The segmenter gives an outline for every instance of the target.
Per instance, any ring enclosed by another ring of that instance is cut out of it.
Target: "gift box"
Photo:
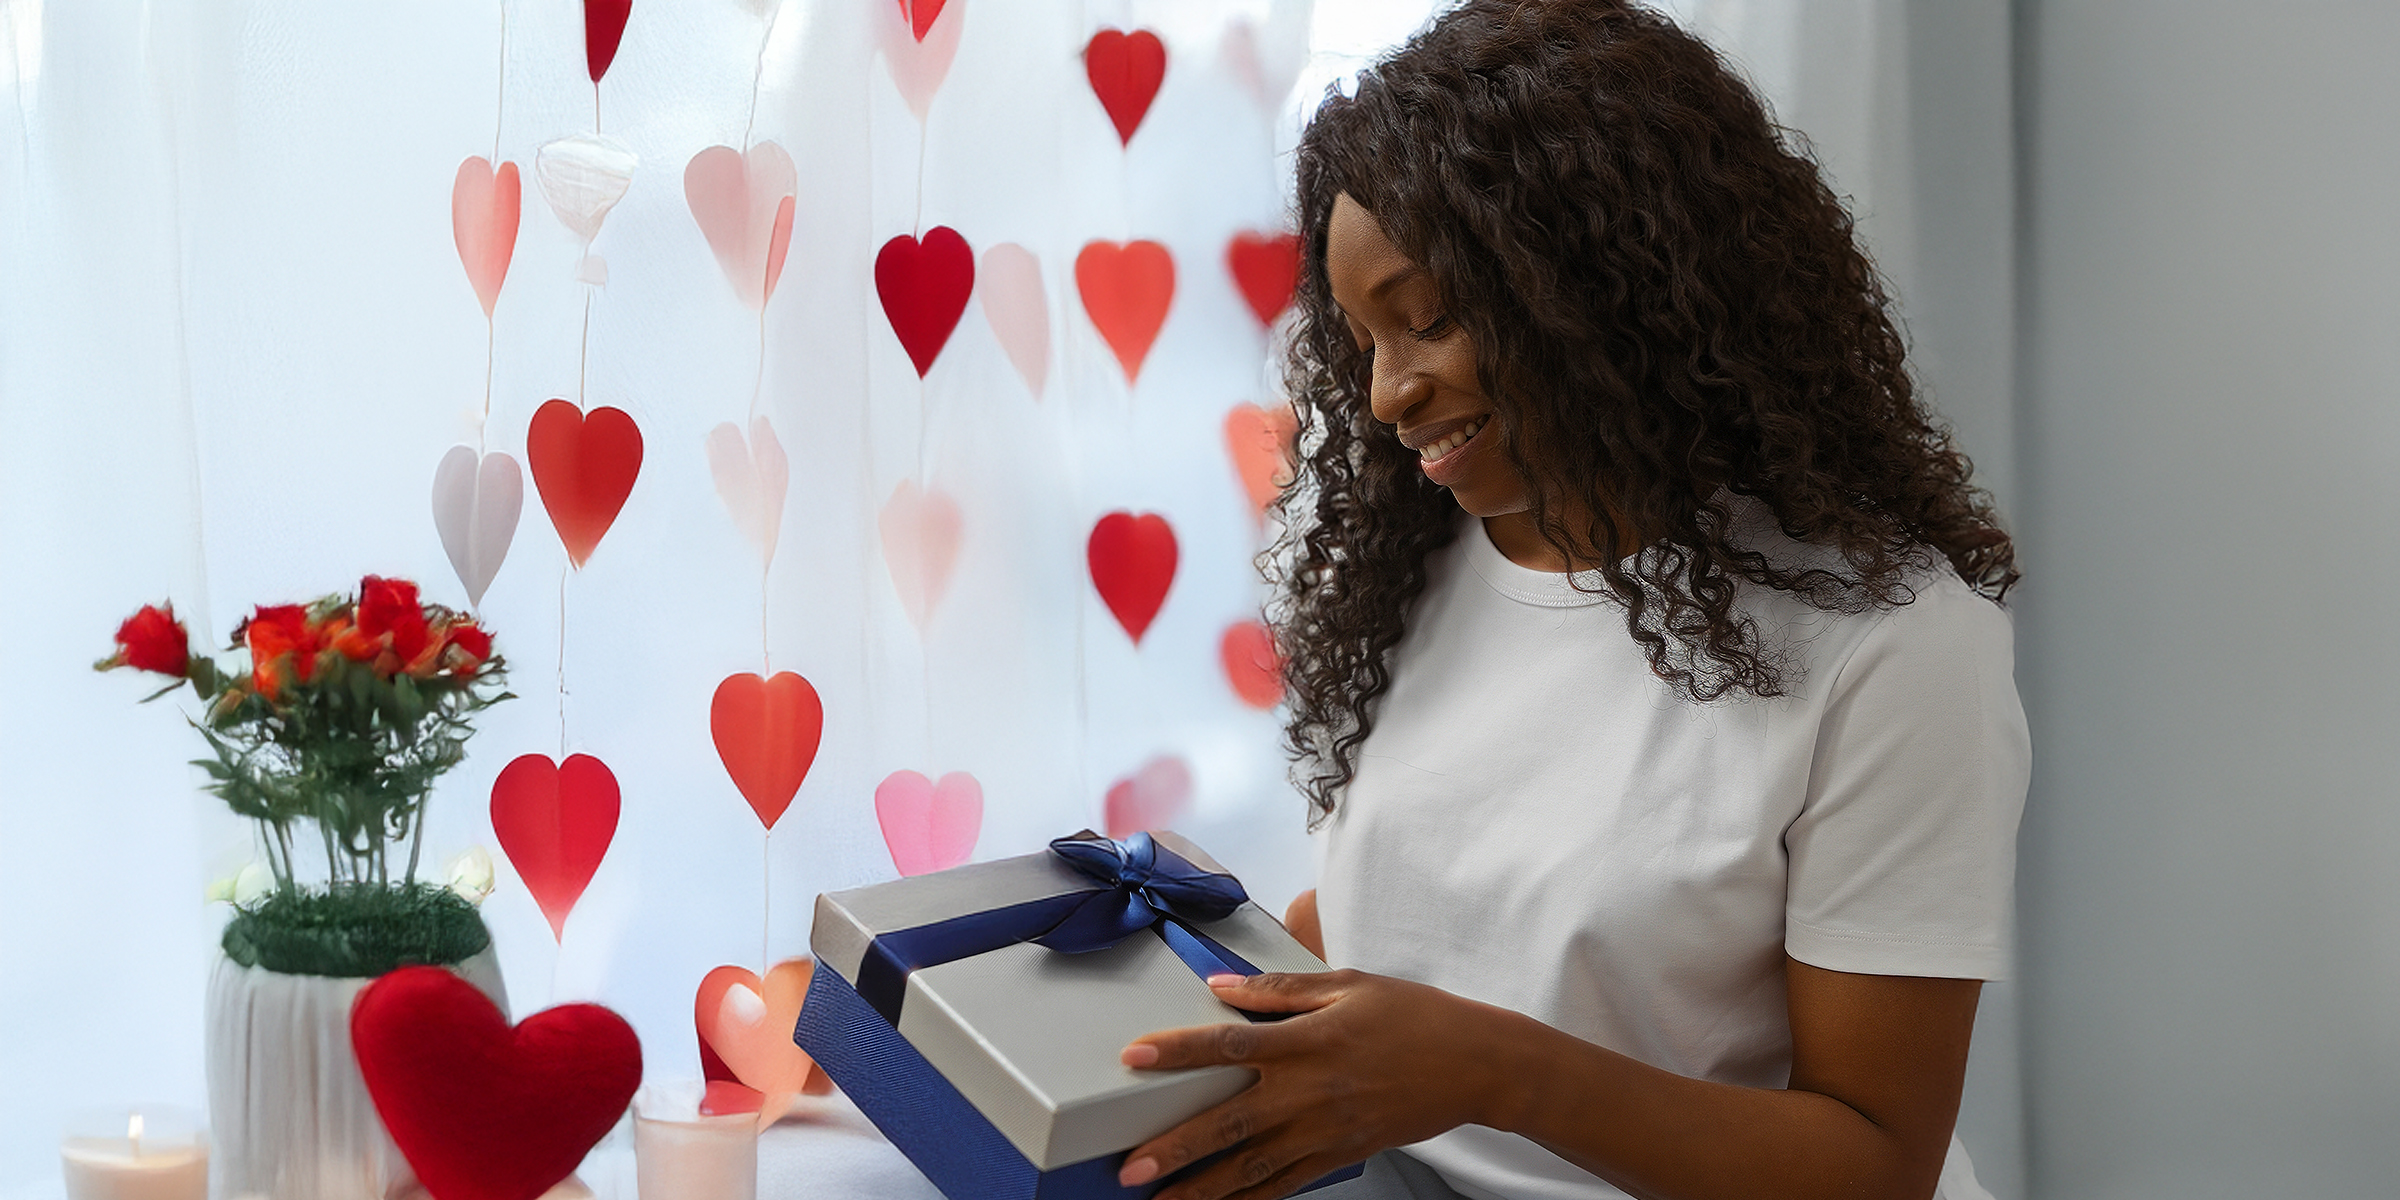
[[[1257,1076],[1239,1065],[1137,1072],[1118,1061],[1123,1047],[1141,1035],[1168,1029],[1257,1019],[1218,1001],[1203,982],[1211,973],[1318,972],[1327,967],[1246,896],[1235,878],[1191,843],[1171,833],[1138,834],[1122,843],[1088,832],[1054,842],[1048,851],[819,896],[810,943],[818,963],[794,1039],[950,1200],[1121,1200],[1149,1196],[1176,1177],[1128,1189],[1115,1182],[1127,1151],[1246,1089]],[[1318,1181],[1309,1190],[1359,1173],[1354,1166]]]

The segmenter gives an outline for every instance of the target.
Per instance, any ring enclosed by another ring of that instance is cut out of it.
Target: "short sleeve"
[[[1789,859],[1785,945],[1792,958],[1833,971],[1996,980],[2009,965],[2017,832],[2030,772],[2030,739],[2013,678],[2013,631],[2008,613],[1946,575],[1920,589],[1914,602],[1882,612],[1835,675],[1819,722],[1805,805],[1784,836]]]

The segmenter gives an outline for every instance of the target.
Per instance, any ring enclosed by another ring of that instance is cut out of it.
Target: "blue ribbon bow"
[[[897,1026],[908,974],[915,970],[982,954],[1024,941],[1068,954],[1105,950],[1148,928],[1202,979],[1218,973],[1259,974],[1259,969],[1189,925],[1227,918],[1249,900],[1239,881],[1227,873],[1206,871],[1156,842],[1146,831],[1121,842],[1088,832],[1052,841],[1050,851],[1098,886],[966,915],[877,936],[869,946],[855,985],[860,997]]]

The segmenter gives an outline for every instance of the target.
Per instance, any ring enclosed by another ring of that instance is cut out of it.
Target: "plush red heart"
[[[569,1004],[539,1012],[512,1028],[490,998],[448,970],[406,965],[361,990],[350,1013],[353,1049],[368,1092],[386,1128],[420,1181],[435,1200],[535,1200],[568,1176],[623,1115],[642,1078],[639,1037],[618,1014],[594,1004]]]
[[[598,758],[576,753],[557,766],[544,754],[524,754],[503,768],[493,785],[490,812],[496,839],[552,926],[555,937],[563,937],[563,923],[594,876],[613,838],[620,814],[620,790],[614,775]]]
[[[1187,807],[1194,786],[1189,767],[1180,757],[1160,756],[1144,764],[1134,775],[1116,782],[1107,791],[1104,802],[1104,822],[1110,837],[1122,839],[1138,831],[1168,829]]]
[[[963,237],[947,226],[935,226],[920,240],[907,234],[887,241],[877,256],[874,273],[878,294],[890,324],[922,378],[943,348],[961,316],[974,287],[974,255]]]
[[[922,42],[942,11],[946,0],[898,0],[902,12],[916,41]]]
[[[1159,90],[1166,67],[1166,49],[1156,34],[1147,30],[1125,31],[1105,28],[1095,34],[1085,48],[1085,64],[1090,85],[1120,135],[1121,144],[1129,144]]]
[[[619,409],[604,407],[586,414],[570,401],[554,398],[537,409],[527,434],[527,459],[539,493],[573,565],[584,565],[623,507],[638,476],[643,456],[642,435],[631,417]]]
[[[1077,256],[1075,272],[1078,290],[1089,318],[1117,357],[1129,384],[1135,379],[1164,322],[1174,294],[1175,270],[1171,253],[1157,241],[1140,240],[1124,244],[1096,240],[1086,244]]]
[[[711,707],[711,732],[721,760],[739,790],[767,829],[771,830],[793,800],[812,765],[822,739],[823,711],[819,695],[807,680],[793,672],[779,672],[769,680],[749,672],[729,676],[716,688]]]
[[[1137,644],[1162,606],[1174,578],[1178,557],[1177,540],[1168,522],[1158,514],[1109,513],[1096,523],[1087,542],[1087,562],[1096,588],[1116,619]]]
[[[1291,233],[1267,234],[1244,232],[1235,235],[1227,245],[1226,263],[1240,291],[1262,325],[1271,326],[1293,297],[1299,273],[1299,238]]]
[[[1227,628],[1220,641],[1220,656],[1226,676],[1235,693],[1246,703],[1256,708],[1271,709],[1283,696],[1282,663],[1270,631],[1259,621],[1242,621]]]
[[[632,0],[584,0],[585,25],[589,76],[596,85],[612,64],[629,17]]]

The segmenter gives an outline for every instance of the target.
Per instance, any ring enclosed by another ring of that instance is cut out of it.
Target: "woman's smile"
[[[1492,414],[1487,412],[1470,417],[1399,428],[1400,441],[1420,455],[1420,466],[1428,479],[1439,486],[1451,486],[1462,476],[1471,453],[1481,453],[1482,433],[1490,426]]]

